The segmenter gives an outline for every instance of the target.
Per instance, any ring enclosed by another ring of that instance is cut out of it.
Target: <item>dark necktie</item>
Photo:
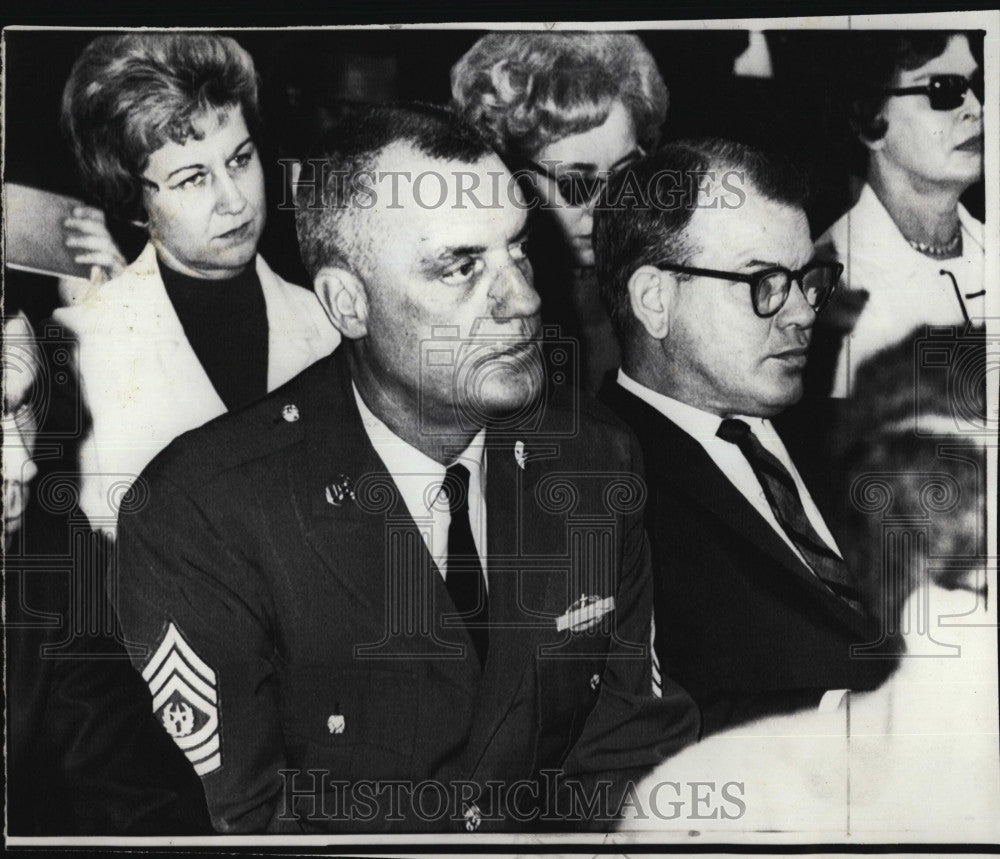
[[[781,462],[762,445],[746,422],[736,419],[723,419],[717,433],[718,438],[737,445],[753,469],[778,522],[817,577],[832,591],[857,609],[861,608],[859,596],[852,586],[846,564],[836,553],[832,551],[818,534],[807,516],[793,478]]]
[[[488,647],[488,604],[482,567],[471,529],[468,500],[470,473],[464,465],[456,463],[447,468],[443,486],[447,494],[451,518],[448,534],[448,546],[446,587],[458,612],[462,617],[473,643],[481,666],[485,664]]]

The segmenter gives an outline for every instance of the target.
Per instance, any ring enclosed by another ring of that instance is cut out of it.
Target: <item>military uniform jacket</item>
[[[532,797],[526,788],[508,803],[483,788],[490,780],[508,786],[554,766],[583,779],[653,764],[697,736],[697,713],[687,693],[671,685],[659,700],[650,693],[651,584],[642,518],[643,488],[635,439],[613,418],[595,407],[545,408],[541,426],[487,437],[485,456],[490,634],[489,658],[482,672],[464,627],[441,619],[451,604],[442,580],[398,491],[367,438],[354,402],[346,360],[334,353],[258,403],[181,437],[149,466],[148,496],[121,520],[118,548],[122,622],[128,638],[148,649],[136,662],[150,684],[155,706],[203,779],[214,824],[220,832],[281,831],[512,829],[535,825],[512,810]],[[379,787],[395,779],[412,786],[431,778],[445,787],[425,792],[420,812],[404,793],[394,807]]]

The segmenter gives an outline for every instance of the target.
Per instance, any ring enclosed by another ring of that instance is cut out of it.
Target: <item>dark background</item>
[[[812,194],[807,210],[814,235],[818,235],[851,205],[864,169],[864,150],[853,139],[836,107],[838,87],[852,31],[778,30],[766,32],[775,76],[770,81],[734,78],[731,63],[747,47],[747,33],[737,30],[657,30],[639,31],[657,61],[671,94],[663,140],[712,135],[739,140],[783,154],[808,173]],[[277,271],[294,282],[307,283],[298,256],[291,213],[277,208],[284,196],[279,158],[300,155],[313,137],[348,106],[366,102],[417,100],[441,104],[450,100],[449,69],[484,31],[471,29],[387,30],[228,30],[253,56],[260,78],[264,136],[260,141],[268,183],[269,221],[261,246],[263,254]],[[73,195],[81,195],[75,167],[58,125],[61,92],[75,58],[96,33],[92,30],[5,30],[5,179]],[[24,284],[38,308],[54,300],[54,285],[45,279],[7,273],[8,287]],[[146,237],[136,229],[111,221],[112,231],[130,260],[141,248]],[[974,215],[983,219],[983,188],[980,182],[963,198]],[[675,14],[675,9],[660,8],[660,15]],[[92,23],[122,23],[110,17]],[[353,7],[342,7],[346,19]],[[41,13],[33,20],[45,23]]]

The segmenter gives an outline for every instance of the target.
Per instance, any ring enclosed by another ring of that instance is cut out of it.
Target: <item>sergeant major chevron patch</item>
[[[149,687],[153,698],[153,710],[167,731],[188,758],[200,777],[212,772],[221,767],[221,756],[216,673],[196,654],[171,621],[159,646],[143,670],[142,675]]]

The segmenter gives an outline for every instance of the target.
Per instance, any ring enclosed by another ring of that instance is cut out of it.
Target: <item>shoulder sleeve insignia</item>
[[[153,710],[166,730],[189,759],[198,775],[203,776],[221,768],[221,759],[217,683],[215,672],[200,658],[171,621],[159,646],[143,670],[142,675],[149,687],[153,698]]]

